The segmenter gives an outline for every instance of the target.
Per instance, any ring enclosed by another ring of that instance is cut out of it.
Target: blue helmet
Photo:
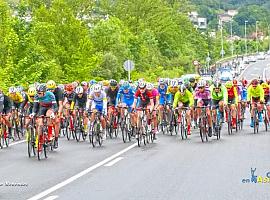
[[[126,90],[130,88],[130,85],[128,81],[125,81],[122,86],[124,90]]]
[[[95,80],[90,80],[89,83],[89,85],[93,85],[97,83],[97,81]]]

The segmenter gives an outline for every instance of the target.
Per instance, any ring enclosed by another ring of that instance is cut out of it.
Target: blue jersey
[[[129,105],[133,104],[134,100],[134,96],[135,92],[131,87],[129,88],[127,93],[125,93],[123,88],[120,88],[117,95],[116,101],[116,105],[117,105],[119,100],[121,99],[121,103],[122,102]]]
[[[158,90],[160,96],[159,101],[160,106],[161,105],[164,105],[165,103],[166,100],[167,102],[167,93],[166,95],[167,91],[167,86],[165,86],[162,90],[159,85]]]
[[[56,113],[58,109],[55,96],[52,92],[48,91],[46,91],[44,95],[45,96],[40,97],[37,93],[34,98],[34,111],[32,112],[36,113],[39,107],[53,108],[53,109]]]
[[[245,87],[242,88],[241,98],[242,100],[247,101],[247,88]]]

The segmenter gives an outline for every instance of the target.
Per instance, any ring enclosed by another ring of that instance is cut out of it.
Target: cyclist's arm
[[[180,94],[179,90],[175,95],[174,97],[173,108],[176,108],[177,107],[180,95]]]
[[[247,101],[250,101],[251,99],[251,92],[252,86],[249,86],[247,90]]]
[[[189,101],[189,105],[191,108],[194,104],[194,98],[192,93],[188,91],[186,91],[188,96]]]
[[[227,89],[223,86],[222,85],[222,89],[224,101],[225,104],[228,104],[228,94]]]
[[[260,101],[263,102],[264,100],[264,91],[262,87],[260,86],[259,85],[260,91]]]

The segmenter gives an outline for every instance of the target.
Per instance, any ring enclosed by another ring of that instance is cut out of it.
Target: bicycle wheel
[[[75,135],[74,133],[76,141],[79,142],[80,140],[81,133],[80,126],[80,118],[81,117],[77,116],[74,122],[74,127]]]
[[[142,138],[141,128],[136,128],[136,136],[138,147],[140,147],[141,146]]]
[[[98,135],[97,130],[98,132],[97,127],[97,123],[95,120],[92,127],[91,140],[91,142],[93,147],[97,147],[96,146],[98,142],[98,139],[97,136],[98,138],[97,133]],[[90,133],[89,136],[90,138]]]
[[[37,147],[37,150],[38,160],[40,160],[44,157],[45,158],[47,158],[46,149],[45,139],[45,135],[43,133],[42,136],[39,136]]]
[[[254,127],[253,125],[254,129],[254,134],[258,133],[258,128],[259,124],[258,119],[258,112],[259,111],[255,110],[254,119]]]
[[[8,147],[10,142],[9,135],[9,134],[5,128],[5,130],[3,135],[5,146]]]
[[[29,159],[32,155],[32,152],[34,156],[36,155],[35,150],[35,133],[33,128],[31,126],[30,130],[31,131],[26,134],[28,134],[27,137],[28,149],[28,153]]]
[[[204,143],[204,129],[201,117],[199,120],[199,131],[202,143],[203,141]]]
[[[127,141],[128,135],[126,127],[127,123],[126,125],[126,116],[123,120],[123,118],[121,118],[120,127],[122,135],[122,139],[125,144]]]
[[[232,133],[232,126],[231,117],[231,113],[232,112],[228,111],[228,124],[227,122],[228,126],[228,134],[231,135]]]
[[[264,121],[266,133],[268,130],[268,126],[269,120],[268,122],[268,118],[267,114],[268,116],[267,111],[264,111]]]

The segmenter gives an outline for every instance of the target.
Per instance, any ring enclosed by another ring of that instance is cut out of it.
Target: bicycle
[[[233,130],[232,125],[232,121],[231,106],[233,104],[228,104],[227,111],[226,110],[227,114],[227,118],[228,132],[229,135],[232,135],[232,128]]]
[[[77,141],[77,143],[78,141],[79,143],[81,136],[84,142],[86,140],[86,136],[87,136],[85,133],[84,127],[83,114],[83,109],[77,109],[76,115],[74,123],[75,131],[75,137]]]
[[[110,113],[111,117],[110,115],[110,120],[108,124],[108,129],[109,135],[112,140],[113,137],[117,138],[118,134],[118,121],[117,121],[119,118],[119,114],[117,110],[114,106],[110,106],[108,110],[111,109],[112,109],[112,112]]]
[[[189,107],[178,107],[180,108],[175,108],[176,112],[177,116],[177,126],[178,126],[177,130],[181,129],[180,130],[182,140],[187,139],[187,124],[186,113],[188,109],[189,111]],[[180,112],[177,112],[178,111],[180,110]]]
[[[120,127],[121,129],[123,142],[125,143],[128,141],[126,140],[131,141],[131,132],[132,134],[131,120],[130,113],[129,115],[128,108],[125,106],[124,106],[120,108],[124,109],[124,115],[122,116],[120,116]]]
[[[103,134],[101,128],[101,119],[102,113],[100,112],[95,112],[95,117],[94,121],[89,130],[90,131],[88,135],[89,135],[89,140],[93,147],[96,147],[98,143],[100,147],[101,146],[102,146],[103,141],[102,136],[103,138]],[[94,112],[88,112],[90,113],[89,117],[90,116],[92,115],[90,114]]]
[[[7,132],[8,127],[4,124],[2,122],[0,125],[0,146],[1,150],[4,146],[8,147],[10,142],[10,135],[8,134],[11,134]],[[4,118],[2,117],[6,116],[8,115],[1,114],[1,118]]]
[[[259,127],[259,113],[257,105],[257,103],[254,103],[253,116],[253,123],[254,121],[253,128],[254,134],[258,133]]]
[[[269,118],[267,110],[267,104],[268,103],[264,104],[264,108],[262,112],[263,112],[263,119],[265,127],[266,133],[268,130],[269,122]]]
[[[67,139],[70,140],[72,135],[72,139],[75,139],[75,131],[74,124],[74,120],[71,114],[71,113],[66,117],[65,124],[66,122],[65,127],[66,131],[65,129]],[[71,112],[71,110],[68,111]]]
[[[35,145],[36,143],[36,139],[35,122],[35,118],[32,118],[30,121],[28,128],[27,134],[26,136],[28,153],[29,159],[32,155],[35,156],[36,156],[36,149]],[[27,117],[29,116],[24,116]]]
[[[221,132],[222,124],[222,113],[221,113],[218,105],[215,107],[216,111],[216,117],[215,122],[217,122],[213,124],[214,129],[216,137],[217,137],[217,141],[218,139],[219,141]]]
[[[198,108],[198,106],[194,108],[199,109],[201,109],[201,113],[199,117],[199,124],[198,122],[200,133],[201,141],[204,142],[208,142],[208,118],[206,110],[206,108],[209,108],[209,106],[199,106]]]
[[[169,129],[167,129],[167,132],[170,132],[171,137],[172,136],[174,131],[176,135],[178,134],[177,131],[177,120],[175,115],[173,111],[172,113],[172,107],[173,106],[169,105],[170,109],[170,112],[168,113],[170,121],[169,124]]]

